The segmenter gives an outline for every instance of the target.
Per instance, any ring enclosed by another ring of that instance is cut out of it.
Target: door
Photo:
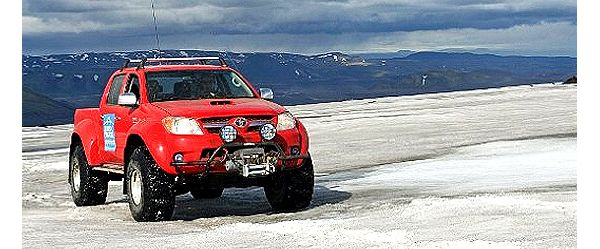
[[[126,144],[130,128],[137,122],[137,118],[138,110],[138,106],[122,106],[117,104],[114,108],[116,122],[115,123],[115,127],[116,143],[117,147],[116,151],[116,155],[119,160],[118,163],[122,163],[124,156],[124,151]],[[140,101],[140,88],[139,77],[134,73],[129,73],[126,78],[120,94],[127,93],[133,93],[136,97],[139,105]]]
[[[139,82],[138,77],[134,74],[130,74],[128,75],[118,75],[113,78],[106,100],[101,111],[104,134],[104,158],[106,162],[118,164],[123,164],[123,158],[125,146],[126,144],[127,134],[133,123],[131,119],[131,115],[138,107],[122,106],[118,104],[118,96],[126,92],[135,92],[135,85],[137,84],[137,96],[139,96]]]

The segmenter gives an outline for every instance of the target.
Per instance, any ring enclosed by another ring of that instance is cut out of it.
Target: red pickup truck
[[[279,211],[292,211],[306,208],[311,202],[314,184],[313,164],[308,151],[309,141],[306,130],[300,121],[283,107],[272,102],[273,92],[267,88],[256,89],[238,72],[228,66],[221,57],[200,57],[196,58],[170,58],[127,60],[124,66],[113,73],[104,91],[98,108],[76,109],[74,116],[74,129],[70,141],[69,180],[73,200],[77,206],[96,205],[106,202],[108,180],[123,180],[123,192],[127,197],[132,216],[137,221],[154,221],[169,220],[173,213],[176,195],[190,192],[195,199],[220,197],[226,187],[263,186],[268,201],[273,209]]]

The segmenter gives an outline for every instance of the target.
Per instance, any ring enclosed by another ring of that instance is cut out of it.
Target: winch
[[[241,174],[245,177],[260,176],[264,176],[273,173],[275,170],[275,165],[277,161],[277,155],[273,153],[265,153],[264,148],[255,147],[257,148],[245,148],[237,150],[227,155],[227,159],[225,162],[225,167],[228,172],[233,172]]]

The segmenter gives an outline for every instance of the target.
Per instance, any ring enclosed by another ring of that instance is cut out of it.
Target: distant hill
[[[232,67],[242,72],[256,87],[273,87],[276,102],[286,105],[323,102],[386,96],[391,96],[443,91],[451,91],[548,82],[559,82],[577,73],[577,59],[570,57],[547,57],[501,56],[490,54],[439,52],[418,52],[403,50],[382,56],[372,55],[351,55],[339,52],[333,52],[315,55],[305,55],[285,53],[240,53],[193,50],[169,50],[161,52],[160,57],[223,56]],[[77,108],[97,106],[102,91],[110,74],[121,66],[126,58],[154,57],[158,55],[156,51],[135,51],[133,52],[113,52],[47,55],[41,56],[23,55],[23,85],[35,93],[40,93],[54,100],[65,103]],[[50,115],[46,121],[43,117],[36,118],[40,124],[56,118]],[[24,99],[23,107],[31,104]]]
[[[400,58],[404,58],[412,54],[417,53],[417,51],[409,50],[399,50],[395,52],[389,52],[369,53],[359,53],[351,54],[365,59],[387,59]]]
[[[22,122],[22,126],[47,125],[63,124],[72,122],[74,110],[74,107],[66,103],[55,100],[34,92],[30,89],[26,87],[23,87],[22,92],[22,113],[23,117]]]

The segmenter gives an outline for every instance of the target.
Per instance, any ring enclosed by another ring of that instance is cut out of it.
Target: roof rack
[[[193,57],[171,58],[154,58],[132,59],[126,59],[125,63],[121,69],[127,68],[132,63],[138,63],[137,67],[138,69],[143,68],[147,63],[151,63],[174,62],[185,62],[196,61],[198,64],[205,65],[207,64],[207,61],[219,61],[220,65],[224,67],[228,66],[224,59],[220,57]]]

